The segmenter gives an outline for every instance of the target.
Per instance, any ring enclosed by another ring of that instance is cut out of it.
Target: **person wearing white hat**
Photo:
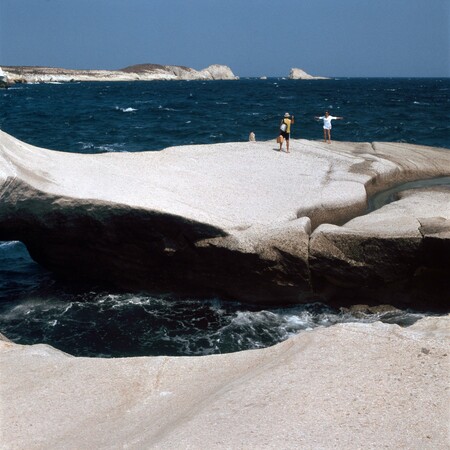
[[[290,116],[290,114],[286,112],[283,118],[280,123],[280,131],[278,140],[280,147],[279,146],[279,151],[283,150],[282,149],[283,142],[286,141],[286,152],[289,153],[289,144],[291,128],[291,125],[294,124],[294,115]]]

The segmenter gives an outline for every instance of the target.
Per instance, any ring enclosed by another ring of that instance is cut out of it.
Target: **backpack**
[[[280,127],[280,131],[285,132],[286,132],[287,128],[287,124],[284,122],[284,118],[283,121],[283,122]]]

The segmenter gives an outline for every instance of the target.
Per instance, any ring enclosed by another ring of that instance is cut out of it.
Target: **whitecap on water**
[[[19,245],[23,245],[18,241],[0,241],[0,249],[11,249],[9,248]]]
[[[77,142],[78,145],[80,145],[82,150],[91,150],[95,148],[94,144],[90,142]]]
[[[135,108],[130,107],[124,108],[123,108],[116,106],[115,109],[118,110],[119,110],[126,113],[131,112],[137,111],[137,109]]]
[[[92,147],[95,148],[93,149],[99,150],[102,152],[127,152],[127,150],[123,147],[125,147],[125,143],[116,143],[112,144],[106,144]]]

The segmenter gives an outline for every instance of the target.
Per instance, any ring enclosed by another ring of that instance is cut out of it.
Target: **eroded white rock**
[[[6,75],[10,82],[41,83],[80,81],[132,81],[139,80],[143,81],[162,80],[232,80],[237,79],[229,67],[221,65],[212,65],[200,71],[186,67],[180,66],[167,66],[151,64],[142,64],[128,67],[120,70],[78,70],[58,68],[42,67],[32,67],[12,66],[4,67]]]
[[[81,358],[69,356],[57,351],[49,352],[36,351],[34,346],[0,345],[0,433],[3,447],[32,449],[55,448],[260,448],[369,448],[376,442],[376,447],[446,449],[448,445],[449,363],[448,346],[450,321],[448,316],[427,318],[408,328],[385,324],[343,324],[302,333],[273,347],[231,354],[199,357]]]
[[[24,241],[33,258],[52,270],[115,283],[127,289],[201,290],[202,294],[259,302],[299,302],[311,287],[310,256],[319,257],[319,251],[310,252],[310,231],[321,224],[341,224],[365,213],[368,195],[397,184],[418,179],[450,175],[450,151],[403,144],[375,144],[335,142],[332,146],[318,142],[292,140],[290,154],[277,152],[274,142],[249,142],[177,147],[154,152],[85,155],[52,151],[33,147],[1,132],[0,137],[0,182],[2,186],[2,208],[0,212],[0,239]],[[397,248],[399,260],[422,244],[423,237],[416,228],[415,233],[402,235],[405,245]],[[374,252],[360,252],[371,264],[360,264],[361,270],[372,265],[379,256]],[[401,225],[395,223],[382,240],[393,240]],[[375,226],[380,213],[362,218]],[[395,213],[393,221],[405,221],[400,210]],[[312,264],[315,271],[328,270],[326,265]],[[331,250],[339,257],[345,254],[336,246]]]
[[[303,70],[298,68],[292,68],[290,71],[289,75],[289,79],[293,79],[312,80],[327,79],[329,78],[318,76],[313,76],[307,73]]]
[[[311,256],[310,263],[313,270],[325,277],[344,284],[359,286],[368,283],[374,286],[392,281],[413,278],[421,268],[426,267],[450,273],[450,259],[448,255],[450,251],[450,186],[409,190],[398,194],[399,199],[369,214],[354,218],[342,226],[324,224],[318,227],[311,236],[310,247]]]

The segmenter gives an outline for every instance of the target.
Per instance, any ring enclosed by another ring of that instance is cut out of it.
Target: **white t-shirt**
[[[319,117],[319,119],[323,120],[323,128],[326,129],[332,129],[331,120],[337,119],[336,117],[329,115],[328,117],[324,116]]]

